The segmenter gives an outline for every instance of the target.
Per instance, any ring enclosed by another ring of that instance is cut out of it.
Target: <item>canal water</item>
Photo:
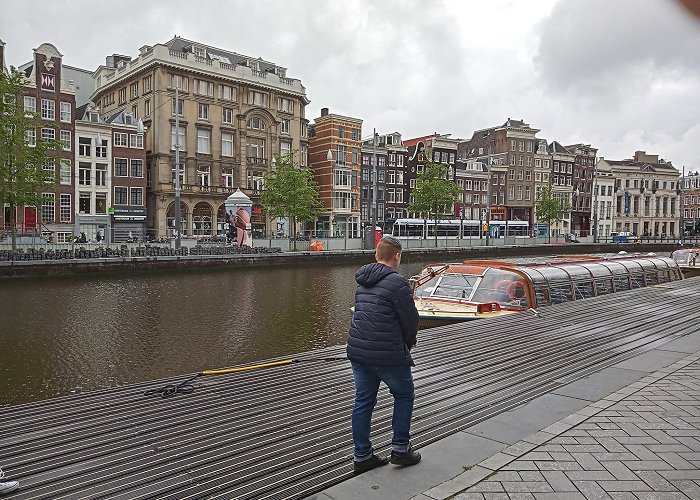
[[[35,401],[103,388],[214,369],[345,343],[355,288],[354,274],[359,265],[354,263],[244,269],[217,269],[13,279],[0,280],[0,405]],[[405,254],[399,271],[406,277],[416,274],[433,256],[411,261]]]
[[[356,264],[258,268],[140,273],[0,280],[0,404],[18,404],[107,387],[218,368],[345,343],[354,297]],[[425,262],[404,262],[399,271],[406,276],[417,273]]]

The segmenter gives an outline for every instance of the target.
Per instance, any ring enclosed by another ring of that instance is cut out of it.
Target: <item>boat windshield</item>
[[[694,266],[698,260],[698,256],[700,253],[700,249],[696,248],[691,249],[683,249],[677,250],[672,253],[671,257],[678,265],[689,266]]]
[[[516,273],[502,269],[488,268],[481,274],[473,274],[450,272],[450,270],[435,275],[415,288],[414,292],[415,298],[458,300],[459,302],[498,303],[502,306],[512,309],[527,309],[527,303],[526,284],[521,276]]]

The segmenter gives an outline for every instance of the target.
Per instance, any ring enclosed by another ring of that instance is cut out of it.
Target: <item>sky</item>
[[[468,139],[477,130],[503,124],[509,118],[523,120],[540,131],[537,137],[566,144],[585,143],[597,148],[599,156],[614,160],[629,158],[639,149],[661,157],[687,172],[700,170],[700,19],[690,15],[676,0],[330,0],[168,0],[100,0],[35,0],[3,0],[0,18],[0,37],[6,44],[6,61],[15,66],[32,60],[32,50],[45,42],[53,43],[64,56],[64,64],[94,70],[112,53],[137,56],[140,46],[166,42],[176,36],[273,62],[287,69],[287,76],[301,80],[311,102],[305,114],[312,121],[324,106],[334,113],[363,119],[363,134],[400,132],[405,139],[437,133]]]

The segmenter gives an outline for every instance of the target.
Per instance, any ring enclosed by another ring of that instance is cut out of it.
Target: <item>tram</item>
[[[400,239],[423,239],[434,238],[437,230],[437,238],[482,238],[487,230],[492,238],[497,238],[506,236],[521,237],[530,237],[529,221],[511,220],[512,221],[492,220],[487,225],[484,221],[474,220],[453,219],[447,220],[438,220],[436,225],[435,220],[417,219],[397,219],[392,226],[392,235]]]
[[[590,256],[579,256],[569,259],[541,264],[521,264],[497,261],[466,261],[462,263],[442,264],[432,264],[424,267],[420,274],[410,279],[414,299],[419,315],[419,327],[426,328],[481,318],[487,318],[522,312],[530,310],[536,312],[539,307],[594,297],[684,279],[679,266],[673,259],[654,256],[631,256],[608,258],[601,258]]]

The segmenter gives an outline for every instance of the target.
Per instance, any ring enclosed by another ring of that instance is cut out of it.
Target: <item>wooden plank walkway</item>
[[[199,378],[193,393],[166,398],[144,395],[144,391],[187,376],[117,388],[0,409],[0,464],[11,478],[21,480],[21,489],[11,498],[302,498],[352,476],[350,418],[354,390],[348,361],[312,361],[319,358],[344,356],[343,345],[294,356],[308,362],[242,373]],[[700,277],[668,284],[544,308],[539,318],[529,313],[420,331],[415,355],[416,405],[412,439],[417,449],[577,379],[695,331],[700,323],[700,308],[692,307],[700,282]],[[391,437],[391,396],[382,388],[374,417],[373,442],[380,451],[388,449]]]

